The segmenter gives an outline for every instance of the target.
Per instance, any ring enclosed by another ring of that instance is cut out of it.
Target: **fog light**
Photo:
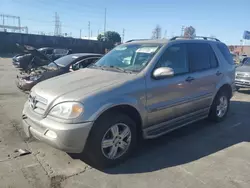
[[[54,139],[57,138],[57,134],[54,132],[50,130],[49,130],[44,134],[47,136]]]

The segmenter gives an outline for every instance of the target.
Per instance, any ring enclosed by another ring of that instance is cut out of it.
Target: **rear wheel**
[[[131,118],[124,114],[117,113],[113,114],[110,113],[105,115],[99,119],[97,121],[92,129],[87,142],[86,148],[84,152],[90,162],[94,167],[101,168],[110,167],[116,165],[120,163],[124,160],[131,154],[133,149],[136,145],[136,127],[135,123]]]
[[[214,121],[219,122],[223,120],[226,116],[228,112],[230,104],[230,100],[229,95],[226,91],[227,90],[221,90],[216,96],[214,100],[210,110],[209,119],[213,120]]]

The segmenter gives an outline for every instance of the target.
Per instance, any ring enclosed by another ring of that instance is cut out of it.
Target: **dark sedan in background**
[[[48,65],[39,67],[37,68],[31,69],[29,73],[22,72],[21,71],[19,75],[17,75],[16,83],[18,88],[24,91],[29,91],[33,86],[42,81],[53,77],[67,73],[71,71],[75,71],[79,69],[84,68],[95,62],[103,56],[101,54],[83,53],[79,53],[77,54],[71,54],[60,58],[52,62]]]
[[[12,58],[12,62],[15,67],[18,68],[25,70],[29,69],[33,67],[37,67],[39,66],[46,65],[50,62],[55,60],[59,58],[72,53],[72,51],[67,49],[58,49],[47,47],[36,49],[30,46],[24,45],[24,46],[17,44],[17,46],[23,53],[17,55]]]
[[[239,90],[241,88],[250,88],[250,57],[244,58],[244,61],[241,62],[243,63],[239,65],[236,69],[235,82],[237,90]]]

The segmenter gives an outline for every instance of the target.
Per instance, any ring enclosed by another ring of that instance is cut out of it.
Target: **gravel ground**
[[[230,188],[237,187],[250,188],[250,146],[249,142],[250,138],[250,118],[249,114],[250,110],[250,90],[242,90],[234,95],[232,100],[231,107],[228,117],[224,122],[217,124],[212,124],[206,121],[201,121],[154,140],[144,141],[138,148],[135,154],[125,163],[115,168],[104,171],[99,171],[92,168],[79,159],[73,159],[67,154],[33,139],[26,140],[20,128],[20,118],[23,105],[28,95],[23,93],[17,89],[14,82],[17,70],[12,67],[10,58],[0,58],[0,187],[23,187],[28,188],[33,187],[46,188],[44,187],[89,188],[126,188],[124,187],[137,188],[167,187],[176,188],[211,187],[215,188],[224,187]],[[15,150],[19,148],[27,149],[33,153],[29,155],[19,157]]]

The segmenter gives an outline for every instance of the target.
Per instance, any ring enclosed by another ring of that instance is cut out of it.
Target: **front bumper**
[[[236,79],[238,80],[235,80],[235,83],[236,87],[243,88],[250,88],[250,80],[245,80],[239,79],[241,80]]]
[[[18,61],[13,60],[12,63],[14,67],[19,68],[20,68],[20,62]]]
[[[92,126],[93,126],[93,122],[89,122],[74,124],[68,124],[57,122],[47,117],[43,118],[37,115],[32,115],[29,108],[27,102],[23,112],[22,121],[23,129],[25,133],[28,137],[33,137],[52,146],[53,147],[66,152],[71,153],[80,153],[82,152],[87,141],[88,136]]]

